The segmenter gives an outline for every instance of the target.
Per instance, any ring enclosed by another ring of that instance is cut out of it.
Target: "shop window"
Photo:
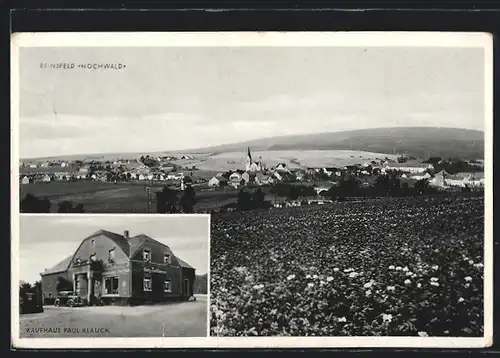
[[[105,291],[105,295],[115,295],[119,294],[119,282],[118,277],[105,277],[104,279],[105,287],[104,285]]]
[[[149,261],[147,262],[151,261],[151,251],[148,249],[143,249],[143,261]]]
[[[170,264],[171,262],[171,258],[170,254],[164,254],[164,263]]]
[[[146,291],[152,291],[152,279],[149,277],[145,277],[143,280],[143,290]]]
[[[169,280],[165,280],[164,284],[165,284],[164,288],[164,292],[171,292],[171,281]]]

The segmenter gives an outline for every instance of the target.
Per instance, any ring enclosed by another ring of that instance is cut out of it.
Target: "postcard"
[[[20,33],[12,35],[12,246],[13,344],[17,347],[81,348],[228,347],[413,347],[485,347],[492,344],[493,276],[493,156],[493,75],[492,36],[484,33],[405,32],[190,32],[186,33]]]

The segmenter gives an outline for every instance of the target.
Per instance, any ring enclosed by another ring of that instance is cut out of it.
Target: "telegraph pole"
[[[150,187],[145,187],[146,192],[147,196],[147,212],[149,215],[150,211],[150,200],[151,202],[150,197],[151,191]]]

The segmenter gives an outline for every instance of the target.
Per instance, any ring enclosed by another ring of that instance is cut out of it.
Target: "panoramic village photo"
[[[219,45],[135,47],[24,47],[19,50],[19,158],[18,187],[21,218],[20,255],[22,308],[39,312],[21,314],[20,335],[39,338],[41,333],[29,329],[53,326],[70,327],[109,327],[108,336],[308,337],[484,337],[488,333],[487,286],[490,207],[492,162],[488,154],[492,124],[487,104],[487,53],[483,42],[476,46],[412,45],[410,39],[395,47],[373,42],[358,45],[278,46],[223,46]]]
[[[84,215],[55,216],[21,215],[20,220],[19,271],[19,337],[24,338],[144,337],[203,337],[207,336],[208,294],[208,277],[209,217],[205,215],[179,217]]]

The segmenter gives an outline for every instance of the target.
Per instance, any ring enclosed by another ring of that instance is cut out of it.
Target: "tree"
[[[398,164],[399,163],[403,163],[407,162],[408,158],[406,156],[402,155],[403,156],[399,156],[397,159]]]
[[[182,209],[182,212],[187,213],[191,213],[193,212],[193,208],[196,202],[195,192],[193,186],[192,188],[191,184],[187,184],[184,190],[184,192],[182,196],[180,201],[180,205]]]
[[[26,194],[26,196],[21,200],[20,205],[20,209],[21,213],[50,213],[51,203],[47,198],[40,199],[35,196],[31,194]]]
[[[297,200],[299,195],[298,190],[294,185],[291,185],[289,188],[288,194],[287,196],[289,200]]]
[[[256,208],[262,208],[264,207],[265,199],[265,195],[260,187],[255,191],[255,192],[252,197],[253,206]]]
[[[178,199],[177,195],[177,191],[170,188],[165,185],[161,192],[156,192],[157,200],[157,209],[158,213],[175,213],[178,211],[177,208]]]
[[[62,201],[58,206],[58,213],[83,213],[85,212],[83,204],[77,204],[75,207],[74,204],[70,201]]]
[[[240,210],[250,210],[251,208],[251,194],[247,191],[243,189],[242,189],[238,192],[237,207]]]

